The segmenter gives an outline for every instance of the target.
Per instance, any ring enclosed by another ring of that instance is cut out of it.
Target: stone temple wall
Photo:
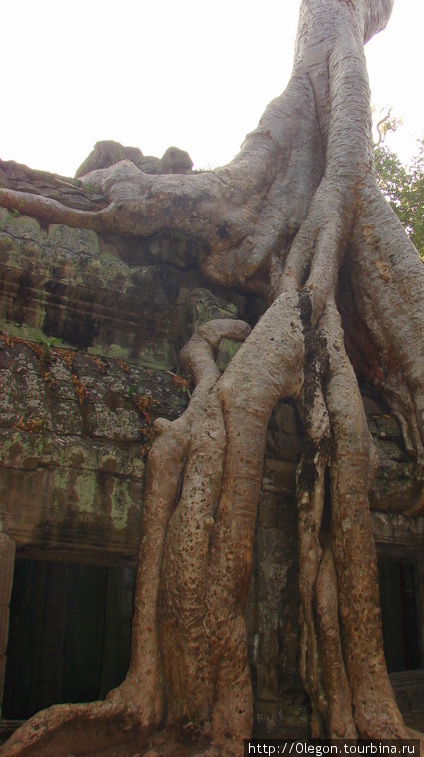
[[[187,405],[187,394],[174,384],[179,350],[200,323],[213,318],[243,318],[253,325],[265,307],[260,300],[213,288],[202,277],[194,260],[200,255],[192,240],[163,235],[144,240],[132,240],[49,224],[0,209],[0,564],[9,579],[0,598],[0,693],[6,662],[10,599],[15,551],[18,559],[49,560],[111,566],[134,566],[137,559],[146,457],[152,420],[157,417],[177,418]],[[309,708],[298,673],[299,649],[295,481],[296,465],[301,447],[299,417],[293,405],[281,401],[270,420],[255,544],[255,565],[247,613],[256,712],[255,730],[260,736],[307,736]],[[380,552],[422,561],[424,537],[423,499],[420,486],[414,478],[414,464],[405,453],[398,425],[383,402],[370,387],[364,387],[364,401],[375,442],[380,454],[380,466],[371,494],[376,539]],[[424,705],[419,675],[403,673],[394,684],[409,723],[424,725]],[[222,371],[237,347],[227,341],[217,358]]]

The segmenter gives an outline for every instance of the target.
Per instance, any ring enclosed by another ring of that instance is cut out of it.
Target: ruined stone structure
[[[200,323],[216,318],[241,318],[253,325],[265,307],[259,298],[213,288],[200,274],[193,251],[195,240],[158,234],[142,242],[60,225],[49,225],[3,208],[0,212],[1,293],[0,298],[0,489],[0,689],[3,693],[3,736],[38,709],[54,702],[96,699],[121,680],[128,664],[132,593],[138,549],[145,466],[152,420],[156,417],[176,418],[186,406],[189,386],[180,375],[177,353]],[[248,606],[251,664],[255,695],[255,732],[262,736],[302,737],[308,735],[309,705],[299,676],[296,505],[294,496],[296,468],[300,450],[300,421],[292,404],[280,402],[270,421],[255,545],[255,566]],[[407,725],[424,730],[424,566],[423,562],[424,526],[422,490],[414,477],[414,463],[404,451],[400,429],[381,398],[369,387],[363,385],[363,398],[374,440],[380,454],[380,466],[371,494],[375,538],[381,559],[381,586],[386,652],[398,701]],[[1,182],[27,190],[33,185],[50,196],[72,194],[74,182],[2,163]],[[223,370],[238,345],[228,340],[220,346],[219,364]],[[87,189],[87,206],[97,202]]]

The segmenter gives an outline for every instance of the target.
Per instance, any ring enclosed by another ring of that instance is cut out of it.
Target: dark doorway
[[[10,624],[3,708],[3,719],[26,719],[39,710],[54,703],[91,701],[102,697],[125,677],[129,661],[135,571],[129,568],[105,567],[36,561],[17,559],[10,610]]]
[[[422,665],[422,652],[420,640],[416,569],[413,563],[392,559],[379,559],[380,596],[382,615],[384,649],[389,673],[419,669]]]

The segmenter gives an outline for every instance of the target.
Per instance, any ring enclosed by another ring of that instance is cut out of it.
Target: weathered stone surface
[[[13,580],[14,563],[16,546],[14,540],[6,533],[0,533],[0,574],[1,578],[0,583],[0,607],[7,607],[10,602]]]
[[[97,142],[92,151],[77,170],[76,179],[83,177],[93,170],[107,168],[123,160],[129,160],[142,171],[149,174],[185,174],[191,172],[193,163],[188,153],[176,147],[168,147],[161,159],[151,156],[145,157],[139,148],[123,146],[121,143],[111,140]]]
[[[210,290],[198,287],[187,293],[187,309],[190,332],[194,333],[202,324],[214,319],[226,318],[233,319],[238,318],[238,309],[235,304],[227,301],[211,292]]]
[[[41,226],[36,220],[0,209],[0,328],[4,329],[0,342],[0,453],[2,502],[0,509],[6,527],[26,554],[35,554],[41,547],[46,554],[98,560],[135,560],[138,549],[144,466],[153,417],[177,418],[187,404],[187,396],[175,387],[167,370],[177,371],[177,352],[199,323],[214,317],[236,317],[239,307],[248,309],[247,298],[204,289],[202,276],[192,270],[198,252],[193,241],[162,235],[140,242],[59,225]],[[34,175],[28,170],[9,170],[10,181],[24,181]],[[228,360],[236,346],[224,345],[221,360]]]
[[[372,526],[375,540],[379,551],[384,554],[389,552],[392,557],[400,559],[411,558],[415,555],[422,557],[424,542],[424,517],[409,517],[401,513],[375,512],[371,512]]]
[[[187,152],[175,147],[169,147],[162,157],[160,167],[160,173],[165,174],[185,174],[190,173],[193,166],[193,162]]]
[[[303,738],[307,733],[307,709],[305,696],[299,674],[298,655],[299,645],[297,571],[297,506],[294,498],[275,493],[262,492],[257,523],[254,576],[251,592],[254,596],[253,608],[248,607],[249,650],[253,674],[253,683],[255,695],[255,732],[268,737],[294,736]],[[293,706],[294,699],[303,704]]]
[[[82,177],[92,171],[101,168],[107,168],[123,160],[130,160],[138,167],[142,169],[143,154],[139,148],[124,147],[121,143],[111,140],[104,140],[96,143],[92,151],[77,170],[75,176],[77,178]]]
[[[139,543],[139,527],[144,477],[144,463],[153,418],[160,414],[172,419],[180,415],[187,402],[186,395],[176,392],[171,376],[152,372],[141,367],[107,359],[102,360],[59,347],[49,347],[47,355],[44,345],[5,338],[0,348],[0,378],[3,388],[0,403],[0,465],[1,515],[5,530],[15,538],[19,547],[29,552],[42,548],[55,553],[93,556],[97,560],[136,559]]]
[[[309,737],[310,706],[305,694],[301,691],[296,691],[290,696],[285,697],[277,702],[258,702],[255,711],[254,734],[260,734],[261,738],[273,738],[304,739]]]
[[[106,206],[107,202],[105,197],[92,187],[86,187],[77,180],[42,171],[31,169],[14,161],[0,161],[0,187],[6,188],[43,196],[59,201],[66,206],[88,211],[99,210]],[[19,215],[18,211],[14,214]]]
[[[259,697],[261,701],[278,701],[278,669],[276,665],[270,664],[258,663],[256,667],[257,673],[257,689]]]
[[[397,702],[403,714],[406,725],[420,731],[424,731],[424,669],[417,671],[409,671],[398,673],[394,673],[390,676]]]
[[[265,461],[264,469],[263,488],[265,492],[275,492],[285,494],[294,494],[296,483],[296,464],[279,460],[269,459]]]
[[[201,252],[193,241],[165,235],[142,241],[118,239],[109,235],[102,237],[91,231],[54,224],[45,229],[36,220],[0,209],[0,328],[11,334],[40,341],[48,348],[51,340],[61,340],[71,346],[98,354],[129,360],[152,368],[175,370],[179,348],[185,342],[189,322],[197,325],[192,302],[186,304],[188,293],[193,287],[190,267]],[[209,291],[207,311],[198,314],[199,318],[234,317],[237,307],[221,296],[211,305],[214,295]],[[201,276],[197,275],[197,286],[203,282]]]

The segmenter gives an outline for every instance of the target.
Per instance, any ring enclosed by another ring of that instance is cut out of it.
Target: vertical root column
[[[331,738],[340,738],[353,739],[357,737],[357,732],[352,711],[352,699],[344,661],[339,625],[338,583],[332,548],[329,542],[323,552],[316,587],[316,609],[318,625],[319,646],[321,657],[323,678],[328,699],[328,708],[326,718],[328,734]]]
[[[332,441],[331,456],[332,543],[337,579],[343,655],[352,698],[354,721],[361,738],[405,738],[407,734],[395,700],[386,668],[383,649],[376,554],[371,527],[368,499],[368,490],[373,471],[372,446],[361,397],[354,372],[345,351],[340,319],[334,303],[328,303],[323,319],[330,358],[329,378],[325,396],[331,424]]]
[[[216,530],[216,512],[221,493],[224,462],[227,449],[226,432],[219,395],[216,387],[220,374],[214,362],[213,351],[224,336],[243,341],[251,329],[243,322],[222,320],[210,322],[201,327],[184,350],[182,356],[186,368],[193,373],[197,384],[187,412],[190,424],[190,442],[187,453],[180,497],[168,525],[162,565],[159,610],[160,637],[167,697],[166,722],[170,725],[180,725],[185,733],[195,730],[206,736],[210,731],[210,722],[216,691],[216,667],[211,649],[213,608],[208,607],[207,596],[208,567]],[[228,596],[227,608],[232,601]]]
[[[305,335],[304,421],[305,425],[304,449],[298,471],[300,591],[301,601],[301,673],[313,705],[312,736],[322,735],[321,718],[326,722],[328,736],[335,738],[356,738],[357,734],[365,738],[405,738],[407,733],[395,702],[385,664],[382,639],[376,554],[372,535],[367,491],[373,474],[373,450],[357,381],[345,351],[340,319],[334,303],[329,301],[320,322],[321,334],[310,327],[304,301],[301,306]],[[323,532],[324,478],[329,462],[328,447],[331,432],[331,532]]]
[[[217,386],[223,410],[226,434],[226,452],[221,494],[211,546],[207,583],[207,606],[210,625],[211,649],[215,670],[216,693],[213,714],[213,742],[225,755],[242,754],[243,740],[251,734],[253,703],[247,655],[247,639],[244,612],[251,577],[252,547],[262,473],[266,431],[272,409],[281,396],[298,396],[302,383],[303,345],[302,331],[297,304],[297,292],[280,296],[264,315],[230,364]]]

